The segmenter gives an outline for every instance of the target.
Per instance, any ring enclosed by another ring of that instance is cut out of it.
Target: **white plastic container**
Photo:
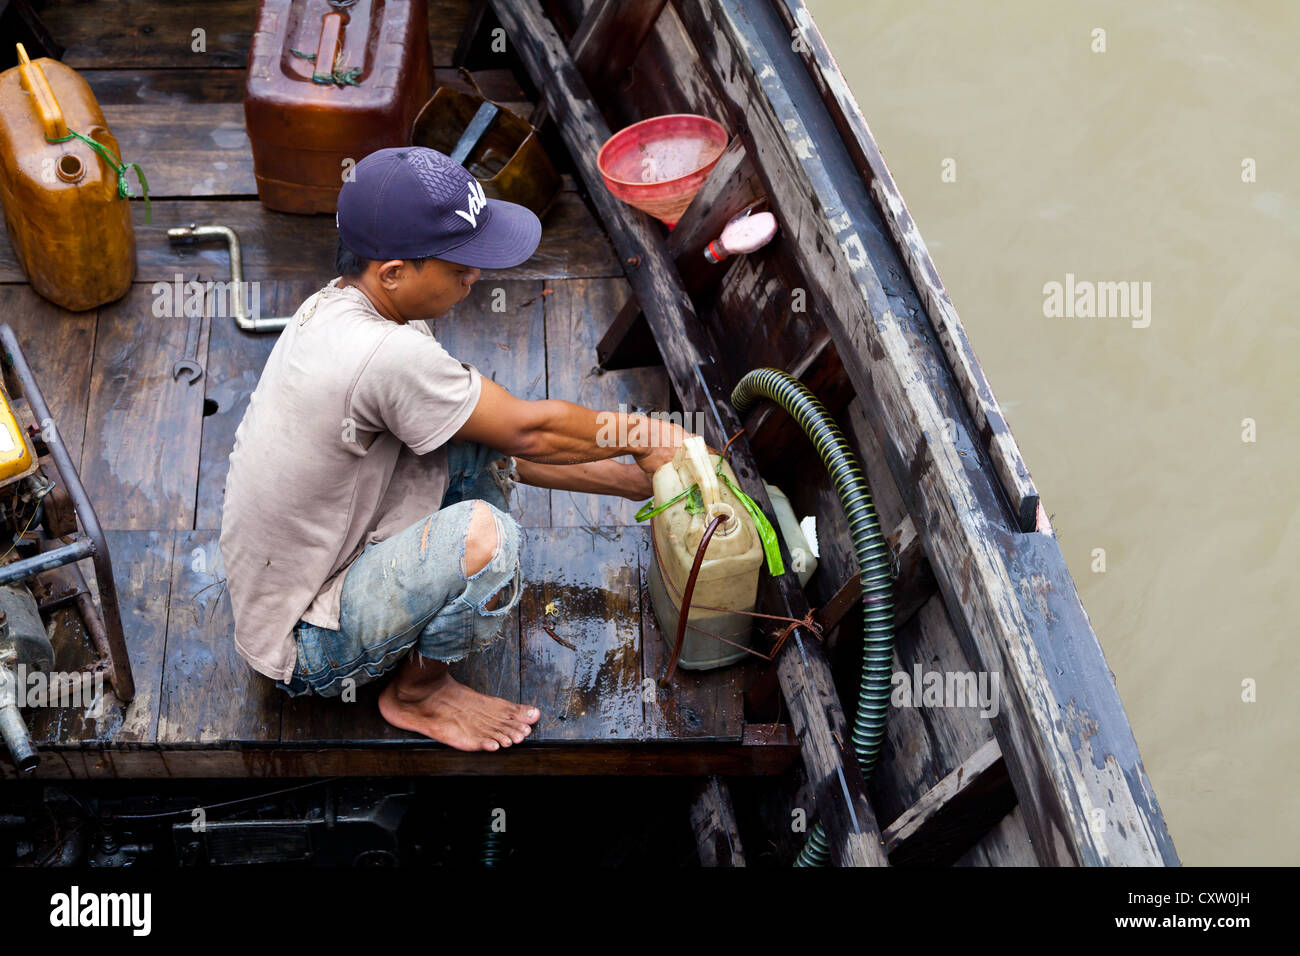
[[[805,586],[818,566],[818,561],[802,530],[788,497],[777,487],[769,483],[763,482],[771,500],[777,519],[778,530],[792,559],[790,569],[795,572],[801,586]]]

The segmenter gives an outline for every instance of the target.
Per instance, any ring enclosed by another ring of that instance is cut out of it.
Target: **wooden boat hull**
[[[226,276],[225,250],[194,249],[186,266],[162,238],[168,225],[206,219],[236,227],[262,313],[287,315],[331,273],[335,235],[306,219],[267,212],[258,201],[248,142],[211,132],[241,119],[242,83],[166,58],[177,41],[121,50],[74,20],[60,25],[72,52],[98,64],[95,90],[123,142],[172,144],[150,171],[156,232],[141,231],[138,278],[121,305],[74,317],[34,299],[10,250],[0,247],[0,297],[53,402],[86,428],[69,438],[109,536],[139,692],[95,721],[53,711],[32,721],[45,778],[379,775],[685,775],[705,778],[692,810],[705,860],[738,862],[734,817],[762,827],[773,857],[787,863],[803,840],[789,829],[793,810],[825,824],[836,864],[1173,865],[1176,855],[1116,690],[1031,479],[931,260],[855,103],[798,0],[551,0],[495,0],[470,8],[461,56],[487,55],[498,18],[520,83],[494,59],[474,76],[486,96],[527,115],[530,84],[550,122],[531,117],[564,178],[536,257],[517,269],[490,275],[436,332],[447,349],[522,396],[667,410],[676,401],[716,448],[744,427],[729,456],[741,486],[771,513],[760,476],[784,488],[798,513],[818,515],[821,556],[806,590],[790,575],[762,582],[758,610],[797,619],[813,612],[821,632],[797,627],[771,667],[756,659],[709,675],[681,673],[667,692],[644,693],[665,666],[664,642],[642,592],[650,545],[630,502],[524,489],[526,587],[511,642],[459,672],[469,684],[541,704],[546,716],[526,746],[490,755],[457,753],[387,728],[370,707],[283,699],[233,653],[230,610],[216,551],[226,455],[272,339],[242,334],[216,305],[202,319],[203,384],[184,388],[170,377],[186,323],[161,321],[159,303],[181,302],[185,276]],[[891,711],[879,763],[866,784],[847,744],[860,658],[855,565],[837,496],[797,426],[769,404],[740,419],[728,398],[739,377],[756,365],[787,369],[835,414],[865,469],[897,563],[895,671],[916,687],[932,673],[998,685],[994,707],[935,706],[924,694],[901,694]],[[733,135],[707,182],[671,234],[603,189],[594,157],[610,131],[654,114],[705,112]],[[769,247],[710,266],[701,251],[736,211],[760,203],[782,226]],[[453,53],[441,27],[433,34],[438,85],[456,83]],[[210,27],[247,40],[253,4]]]

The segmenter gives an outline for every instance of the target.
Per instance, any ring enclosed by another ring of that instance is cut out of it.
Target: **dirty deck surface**
[[[36,743],[47,754],[39,773],[50,776],[194,776],[445,773],[773,773],[798,756],[788,724],[745,725],[741,693],[757,673],[751,663],[702,676],[678,673],[671,688],[649,690],[668,654],[644,592],[649,533],[632,518],[636,502],[521,487],[516,514],[524,528],[524,592],[502,642],[455,667],[458,677],[481,691],[537,704],[544,717],[526,744],[495,754],[462,754],[385,725],[375,708],[376,686],[362,688],[356,702],[286,697],[235,654],[231,611],[217,549],[226,462],[237,426],[276,336],[243,334],[209,297],[198,353],[206,372],[194,385],[171,377],[185,344],[186,320],[157,314],[179,283],[230,278],[224,243],[173,246],[165,229],[187,223],[230,225],[242,239],[245,279],[263,315],[286,315],[331,277],[336,232],[331,217],[286,216],[258,204],[240,97],[254,2],[212,5],[205,56],[190,52],[190,22],[173,38],[161,3],[149,34],[111,33],[72,2],[46,2],[44,20],[94,88],[125,158],[145,166],[153,195],[152,225],[145,225],[143,204],[133,203],[138,253],[136,281],[125,298],[88,313],[70,314],[42,300],[26,284],[8,242],[0,235],[0,320],[13,325],[108,534],[137,689],[128,707],[111,700],[102,717],[52,709],[28,715]],[[596,341],[629,294],[619,261],[569,176],[548,217],[538,255],[518,269],[485,273],[470,298],[432,326],[445,348],[523,398],[561,398],[600,408],[667,409],[669,385],[660,366],[594,374]],[[435,63],[447,64],[469,2],[433,4]],[[56,627],[57,669],[75,669],[87,660],[87,642],[77,626]],[[518,104],[525,96],[506,69],[474,74],[484,94]],[[465,87],[453,70],[440,68],[436,82]]]

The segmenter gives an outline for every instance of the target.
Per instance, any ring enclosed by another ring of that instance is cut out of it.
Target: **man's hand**
[[[677,449],[691,434],[676,424],[662,420],[647,419],[643,428],[648,445],[641,451],[633,450],[636,465],[650,478],[661,467],[671,461]]]

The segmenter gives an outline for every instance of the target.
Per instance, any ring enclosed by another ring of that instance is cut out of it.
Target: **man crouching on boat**
[[[277,340],[237,432],[227,480],[220,544],[234,613],[236,648],[252,667],[292,695],[337,696],[395,670],[378,703],[387,722],[463,750],[494,750],[523,742],[540,716],[538,708],[486,696],[455,682],[447,666],[495,641],[520,596],[519,529],[508,512],[513,482],[642,500],[653,496],[650,478],[687,434],[678,427],[643,423],[556,400],[522,401],[445,352],[423,320],[440,317],[467,297],[482,268],[510,268],[530,258],[540,240],[541,222],[525,207],[486,198],[472,175],[440,153],[420,147],[379,150],[358,163],[338,200],[339,276],[301,305]],[[611,434],[627,438],[623,446],[597,440]],[[629,454],[635,464],[610,460]]]

